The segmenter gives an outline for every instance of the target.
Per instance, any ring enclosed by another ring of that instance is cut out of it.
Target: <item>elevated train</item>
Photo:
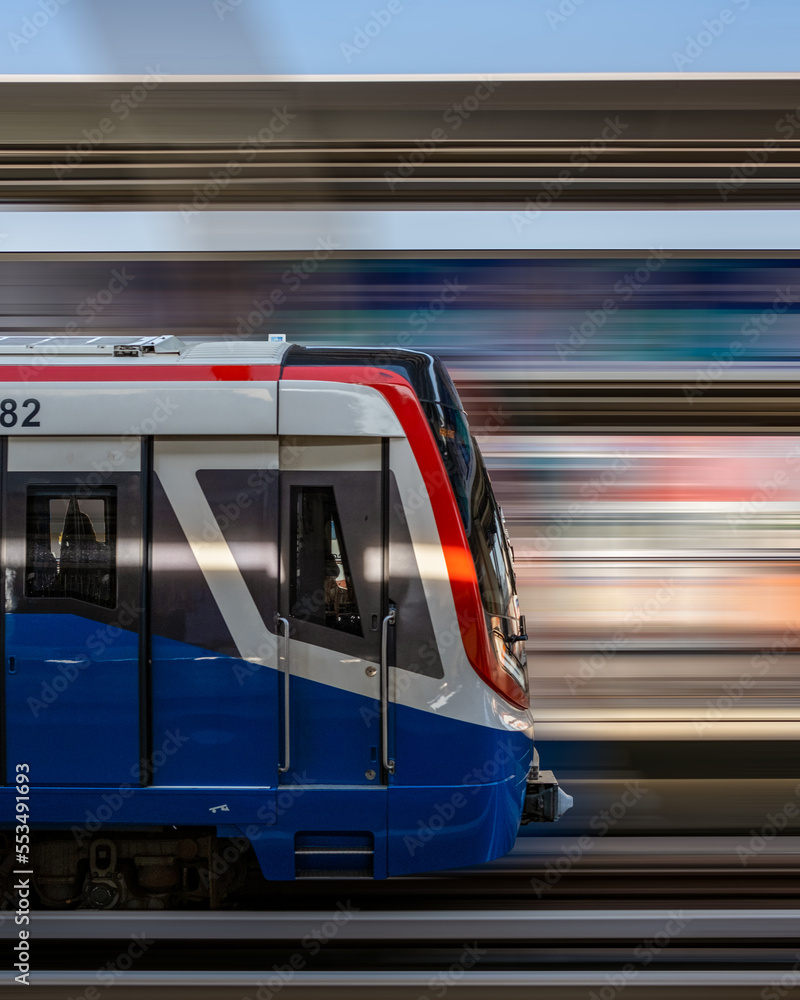
[[[239,884],[251,848],[265,878],[383,877],[472,864],[504,855],[513,845],[521,822],[556,820],[571,801],[535,756],[524,646],[526,638],[505,526],[457,393],[443,365],[429,354],[398,350],[305,348],[280,342],[184,344],[174,337],[49,339],[0,337],[4,680],[2,821],[7,851],[15,845],[15,817],[34,832],[29,855],[39,902],[49,906],[122,907],[166,906],[210,897],[214,906]]]

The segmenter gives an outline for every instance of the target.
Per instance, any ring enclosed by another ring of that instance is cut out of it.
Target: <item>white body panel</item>
[[[290,644],[290,668],[292,677],[301,677],[346,692],[371,698],[379,698],[380,682],[377,674],[371,677],[366,674],[367,667],[371,665],[368,661],[343,654],[331,649],[291,639]]]
[[[277,439],[254,441],[246,438],[211,442],[194,440],[156,440],[154,450],[154,469],[183,530],[198,565],[243,659],[267,667],[277,668],[277,640],[275,634],[267,628],[197,479],[196,472],[201,469],[241,469],[268,470],[277,468],[278,452]]]
[[[399,421],[383,395],[377,390],[369,386],[332,382],[283,381],[279,384],[280,400],[280,422],[279,431],[281,435],[349,435],[373,437],[404,437],[404,432]]]
[[[92,436],[101,428],[115,435],[272,435],[276,434],[314,436],[402,437],[405,433],[383,394],[368,386],[332,383],[302,382],[291,384],[271,382],[208,381],[202,383],[154,380],[150,382],[92,382],[90,388],[79,383],[33,382],[3,389],[3,398],[15,400],[20,415],[15,425],[0,428],[0,433],[18,436]],[[23,427],[22,422],[31,410],[22,410],[23,401],[34,399],[40,403],[35,426]],[[280,429],[278,425],[278,391],[280,391]]]
[[[141,468],[141,439],[137,437],[91,437],[39,437],[33,438],[11,437],[8,441],[8,472],[56,472],[87,473],[98,476],[98,486],[104,474],[120,472],[138,472]],[[95,485],[94,479],[87,478],[87,485]]]
[[[313,437],[294,437],[289,440],[282,439],[280,450],[280,466],[281,470],[302,471],[379,471],[381,467],[381,439],[361,439],[354,442],[352,438],[336,437],[327,438]]]
[[[26,399],[37,399],[41,405],[36,417],[39,427],[22,427],[20,421],[13,427],[0,427],[0,432],[17,436],[51,436],[55,435],[88,436],[96,435],[99,428],[112,435],[209,435],[232,434],[275,435],[277,428],[277,394],[275,382],[239,382],[229,381],[198,383],[155,380],[151,383],[137,382],[92,383],[88,385],[41,382],[3,388],[3,399],[14,399],[20,408]]]

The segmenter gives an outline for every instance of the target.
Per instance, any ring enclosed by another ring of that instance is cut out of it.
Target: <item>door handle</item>
[[[389,612],[384,618],[382,624],[380,674],[381,725],[382,765],[390,775],[395,773],[395,761],[389,757],[388,736],[388,719],[389,701],[388,678],[388,626],[396,624],[396,605],[389,604]]]
[[[13,656],[9,656],[7,659],[9,673],[16,673],[16,658]]]
[[[286,618],[276,615],[275,619],[276,623],[282,623],[284,631],[284,702],[283,706],[284,718],[284,745],[283,766],[279,765],[278,771],[281,775],[289,770],[290,762],[290,668],[289,623]]]

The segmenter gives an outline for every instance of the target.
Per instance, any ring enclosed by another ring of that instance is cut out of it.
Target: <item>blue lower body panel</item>
[[[370,876],[376,878],[471,865],[501,856],[511,849],[517,834],[521,801],[511,780],[481,785],[391,788],[298,786],[281,789],[248,790],[136,788],[124,785],[101,790],[33,788],[30,800],[31,827],[65,827],[80,845],[108,830],[134,825],[217,826],[221,836],[244,836],[251,842],[265,877],[275,880],[293,880],[296,875],[296,848],[303,837],[316,834],[328,837],[355,834],[369,837],[372,848]],[[14,788],[0,791],[5,826],[14,815]]]
[[[258,824],[265,827],[276,822],[275,789],[146,788],[123,784],[106,788],[31,788],[29,798],[30,824],[34,830],[42,826],[51,828],[64,826],[81,842],[80,829],[99,836],[102,829],[115,829],[133,825],[214,826],[221,823]],[[14,814],[15,788],[7,788],[0,791],[0,798],[4,798],[2,813],[4,819]]]
[[[8,665],[5,681],[7,772],[13,783],[16,763],[29,763],[32,783],[52,785],[110,785],[130,781],[139,759],[139,636],[127,630],[103,625],[81,616],[65,614],[7,614],[5,642]]]
[[[42,683],[91,644],[93,624],[77,618],[51,622],[43,635],[41,619],[11,621],[8,638],[18,660],[19,675],[7,686],[9,771],[13,777],[16,763],[30,763],[30,822],[33,827],[65,828],[79,843],[110,830],[134,826],[216,827],[220,836],[245,836],[251,843],[267,878],[289,880],[330,860],[345,872],[348,856],[357,859],[352,868],[374,878],[472,865],[503,855],[513,846],[519,826],[533,745],[523,732],[461,722],[398,704],[392,708],[390,749],[398,768],[387,787],[364,775],[373,770],[379,736],[373,701],[302,677],[292,679],[293,713],[296,750],[286,784],[277,784],[280,737],[277,673],[186,645],[153,637],[153,757],[146,762],[150,787],[139,787],[137,636],[122,631],[83,665],[65,667],[73,680],[58,684],[59,697],[34,717],[25,700],[40,691]],[[15,788],[0,789],[0,825],[11,826],[15,812]],[[58,660],[44,653],[53,648],[65,649]]]
[[[510,850],[517,837],[524,794],[513,779],[480,785],[462,786],[392,788],[389,792],[389,875],[399,875],[473,865],[502,856]]]
[[[153,759],[148,777],[155,786],[185,785],[226,787],[270,785],[276,777],[279,759],[277,671],[159,636],[152,636],[152,731]]]

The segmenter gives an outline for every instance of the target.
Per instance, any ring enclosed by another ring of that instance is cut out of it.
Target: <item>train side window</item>
[[[293,555],[290,576],[290,614],[295,618],[362,636],[363,632],[333,488],[300,486],[291,488]]]
[[[29,489],[27,498],[25,594],[32,598],[70,598],[112,609],[116,604],[116,528],[117,508],[116,488],[110,487],[87,494],[73,490]]]

